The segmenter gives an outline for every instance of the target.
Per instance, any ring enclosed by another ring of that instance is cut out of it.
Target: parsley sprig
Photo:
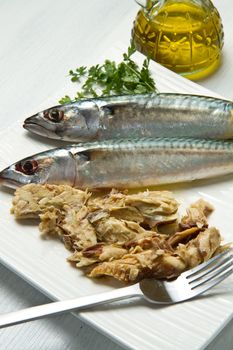
[[[125,94],[135,94],[148,93],[157,91],[155,83],[150,73],[149,68],[150,61],[147,57],[144,61],[141,68],[133,61],[131,57],[135,52],[135,48],[132,46],[128,48],[127,53],[123,53],[123,59],[118,65],[115,61],[105,60],[102,65],[97,64],[88,68],[84,66],[81,66],[74,70],[69,70],[69,75],[73,83],[77,83],[80,87],[80,91],[77,91],[76,95],[72,100],[70,96],[66,95],[58,102],[64,104],[79,100],[83,98],[96,97]]]

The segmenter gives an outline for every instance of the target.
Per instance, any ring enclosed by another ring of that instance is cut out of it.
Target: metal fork
[[[42,318],[51,315],[55,315],[91,307],[109,302],[135,297],[145,298],[148,302],[156,304],[171,304],[181,302],[198,296],[218,284],[233,273],[233,249],[229,249],[196,267],[183,273],[175,280],[170,282],[164,281],[160,281],[153,279],[145,279],[134,285],[117,289],[109,292],[64,301],[52,302],[48,304],[33,307],[6,314],[0,315],[0,328],[2,328]]]

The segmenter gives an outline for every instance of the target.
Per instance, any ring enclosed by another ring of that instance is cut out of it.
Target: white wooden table
[[[130,36],[130,29],[138,7],[133,0],[68,0],[64,1],[60,0],[0,0],[0,119],[2,128],[10,126],[14,121],[37,111],[38,107],[47,106],[50,101],[56,102],[62,94],[69,91],[70,85],[66,74],[69,69],[84,64],[93,63],[93,57],[103,56],[103,52],[107,52],[108,48],[120,40],[127,46]],[[86,350],[105,349],[118,350],[122,348],[84,324],[71,315],[66,315],[50,319],[37,321],[0,331],[0,349],[8,350],[47,349],[73,349]],[[233,99],[233,46],[232,15],[233,5],[231,0],[214,0],[221,14],[225,30],[224,62],[217,73],[200,84],[230,99]],[[11,272],[5,266],[0,266],[0,312],[2,313],[29,306],[49,302],[47,298]],[[208,348],[210,349],[232,349],[233,327],[233,321]]]

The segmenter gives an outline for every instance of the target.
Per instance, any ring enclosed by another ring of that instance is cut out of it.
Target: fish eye
[[[34,160],[27,160],[29,161],[21,162],[17,163],[15,167],[16,170],[21,172],[27,175],[33,175],[36,171],[38,168],[38,163]]]
[[[64,116],[64,112],[62,111],[56,110],[58,109],[54,109],[50,111],[45,111],[44,113],[44,117],[49,120],[55,123],[59,123],[62,119],[63,121]]]

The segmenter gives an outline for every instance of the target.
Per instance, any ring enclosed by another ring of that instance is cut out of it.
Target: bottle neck
[[[153,13],[160,9],[165,3],[170,1],[172,2],[176,0],[135,0],[137,4],[139,4],[149,15],[149,13]],[[211,0],[178,0],[175,2],[187,2],[187,1],[192,3],[195,5],[204,7],[208,9],[213,7],[213,2],[212,4]]]
[[[135,0],[142,8],[143,9],[145,13],[148,18],[152,17],[158,13],[159,11],[163,6],[167,0]]]
[[[164,0],[135,0],[137,4],[138,4],[145,9],[149,10],[156,5],[157,5],[164,2]]]

